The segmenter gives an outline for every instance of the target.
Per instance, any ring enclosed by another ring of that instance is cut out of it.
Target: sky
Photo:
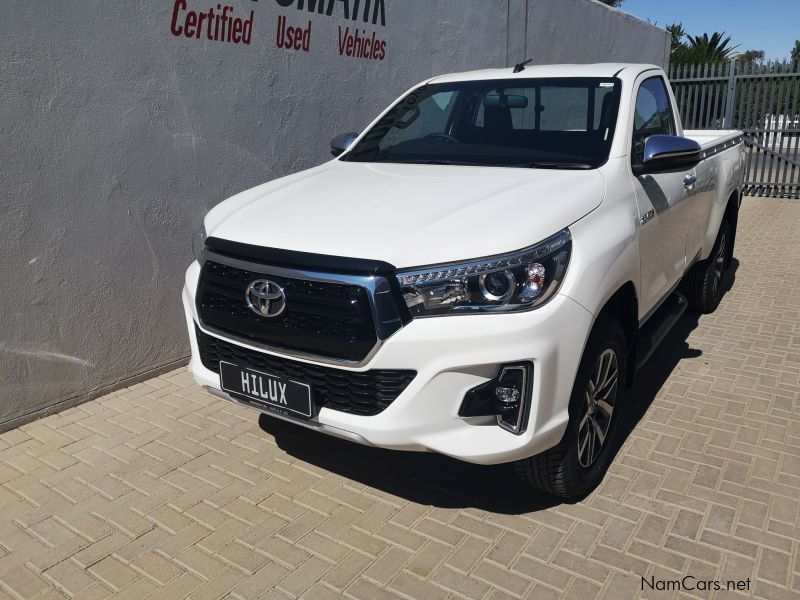
[[[795,40],[800,38],[800,0],[624,0],[620,8],[624,11],[655,23],[662,28],[675,22],[681,22],[688,34],[699,35],[716,31],[723,31],[732,36],[732,44],[740,44],[737,52],[751,49],[764,50],[768,59],[783,59],[788,57]]]

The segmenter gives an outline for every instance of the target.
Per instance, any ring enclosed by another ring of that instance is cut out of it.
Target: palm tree
[[[726,60],[731,57],[735,50],[740,45],[730,46],[731,36],[723,38],[726,33],[714,32],[710,37],[706,32],[701,36],[688,36],[688,48],[693,52],[691,53],[699,58],[702,58],[696,62],[718,62]]]

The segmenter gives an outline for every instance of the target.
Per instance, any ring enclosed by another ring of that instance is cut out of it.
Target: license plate
[[[287,412],[307,418],[312,416],[311,390],[309,385],[273,374],[238,366],[234,364],[220,361],[220,376],[222,389],[227,392],[246,397],[253,406],[279,412]]]

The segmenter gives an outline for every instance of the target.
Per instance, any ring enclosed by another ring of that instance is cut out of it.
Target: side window
[[[668,93],[663,78],[659,76],[654,76],[642,82],[637,93],[633,128],[632,151],[632,164],[641,164],[643,158],[644,142],[647,137],[655,134],[676,135],[676,126]]]

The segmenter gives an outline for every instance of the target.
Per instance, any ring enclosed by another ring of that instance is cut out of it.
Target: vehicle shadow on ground
[[[518,483],[512,465],[483,466],[475,465],[433,453],[394,451],[360,445],[302,428],[296,425],[262,415],[259,421],[261,429],[273,436],[281,449],[294,457],[362,484],[419,504],[448,508],[472,507],[502,514],[523,514],[555,506],[560,500],[535,492]]]
[[[626,397],[626,405],[622,420],[617,424],[620,428],[614,451],[615,456],[636,426],[646,413],[669,377],[682,359],[702,357],[702,351],[690,347],[687,341],[692,331],[697,328],[701,314],[687,310],[648,360],[637,372],[634,382]],[[727,294],[733,287],[739,264],[738,260],[734,258],[723,280],[723,294]]]
[[[537,492],[517,482],[512,465],[482,466],[474,465],[432,453],[394,451],[358,445],[262,415],[258,422],[262,430],[273,436],[279,447],[291,456],[362,484],[419,504],[448,508],[463,508],[472,507],[495,513],[519,515],[549,508],[562,503],[561,499]],[[664,341],[640,371],[629,394],[614,455],[618,452],[622,444],[645,414],[660,390],[681,359],[700,356],[701,351],[690,348],[687,338],[698,325],[699,316],[694,312],[683,315]],[[738,263],[735,259],[725,281],[726,291],[732,287]]]

